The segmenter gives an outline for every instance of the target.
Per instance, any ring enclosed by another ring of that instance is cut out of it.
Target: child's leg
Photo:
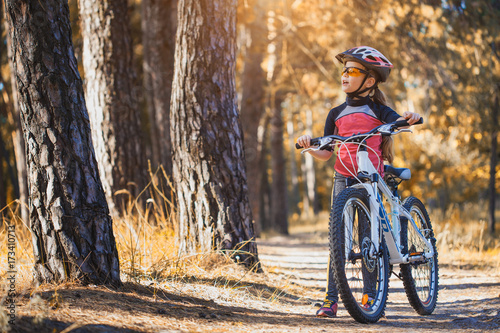
[[[333,302],[338,302],[338,292],[334,276],[333,269],[331,266],[330,258],[329,256],[328,264],[327,285],[327,287],[325,299],[326,300]]]
[[[338,302],[338,292],[335,281],[333,270],[330,261],[330,256],[328,262],[327,286],[326,295],[325,299],[334,302]],[[334,180],[334,184],[332,192],[332,207],[336,196],[346,187],[346,177],[340,174],[335,173]]]

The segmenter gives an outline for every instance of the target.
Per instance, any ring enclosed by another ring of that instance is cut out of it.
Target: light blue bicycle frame
[[[368,192],[370,210],[371,236],[372,246],[370,250],[370,257],[375,258],[379,252],[381,242],[380,231],[381,229],[385,238],[390,257],[390,264],[404,264],[425,259],[431,259],[434,255],[434,251],[432,245],[425,237],[417,226],[410,212],[403,207],[398,197],[395,196],[384,181],[379,177],[377,177],[378,181],[369,183],[358,183],[350,187],[359,188],[363,188]],[[410,254],[401,254],[402,248],[400,234],[401,229],[400,216],[405,216],[408,220],[408,228],[413,228],[416,234],[425,245],[426,249],[423,254],[415,256],[410,256]],[[358,151],[357,155],[358,163],[358,172],[367,175],[378,174],[369,157],[367,151]],[[382,198],[379,192],[380,191],[389,203],[391,211],[389,217],[382,202]],[[352,226],[352,222],[344,224],[347,226]],[[346,233],[346,235],[352,235],[352,232]]]

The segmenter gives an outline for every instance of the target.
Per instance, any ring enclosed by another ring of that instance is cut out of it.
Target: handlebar
[[[407,121],[405,118],[404,120],[400,120],[393,123],[396,128],[411,126]],[[416,123],[415,123],[411,125],[423,124],[423,118],[421,117]]]
[[[353,135],[348,137],[344,137],[336,135],[331,135],[323,137],[317,137],[310,140],[311,146],[320,144],[321,140],[325,138],[329,138],[338,141],[358,141],[360,142],[366,139],[366,137],[370,136],[378,132],[384,135],[391,135],[392,132],[398,128],[411,126],[406,119],[402,120],[399,120],[393,123],[379,125],[368,132],[364,133],[353,134]],[[417,122],[411,125],[423,124],[423,118],[420,118]],[[300,149],[304,148],[297,143],[295,145],[296,149]]]

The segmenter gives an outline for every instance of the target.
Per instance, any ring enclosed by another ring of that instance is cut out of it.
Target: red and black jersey
[[[342,136],[350,136],[354,134],[367,132],[379,125],[396,121],[400,116],[388,106],[374,103],[369,96],[361,99],[352,99],[347,97],[346,102],[341,105],[330,110],[326,120],[324,131],[324,136],[336,134]],[[336,171],[345,176],[349,177],[357,174],[357,168],[356,153],[358,149],[358,144],[349,143],[344,145],[339,145],[335,167]],[[366,140],[366,144],[373,149],[368,149],[370,159],[380,175],[383,175],[383,166],[381,146],[382,136],[375,136]]]

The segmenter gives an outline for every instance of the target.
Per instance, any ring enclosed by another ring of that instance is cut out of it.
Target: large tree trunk
[[[147,173],[145,151],[142,141],[141,125],[135,83],[135,73],[133,69],[132,48],[127,9],[127,1],[119,0],[80,0],[81,31],[83,39],[83,61],[85,76],[87,104],[92,124],[92,135],[102,181],[109,206],[113,215],[121,213],[130,197],[116,195],[116,191],[127,190],[135,197],[145,188]]]
[[[179,243],[180,251],[190,253],[214,249],[229,250],[240,249],[238,256],[251,266],[258,261],[251,210],[249,204],[244,151],[242,141],[242,133],[237,110],[235,86],[236,20],[236,0],[180,0],[178,10],[178,25],[175,58],[175,68],[171,109],[171,132],[173,148],[173,173],[178,203],[179,227]]]
[[[174,54],[177,19],[177,0],[142,0],[142,36],[144,60],[143,62],[144,74],[145,98],[147,103],[151,128],[152,158],[154,167],[163,166],[167,174],[171,176],[172,164],[170,130],[170,103],[173,73],[174,69]]]
[[[263,169],[261,169],[259,144],[257,136],[261,117],[265,110],[265,84],[266,82],[265,73],[262,67],[263,57],[266,51],[266,43],[267,39],[265,25],[262,24],[263,18],[263,9],[254,5],[250,4],[248,16],[254,18],[252,22],[247,23],[245,27],[247,38],[247,47],[244,60],[244,68],[241,80],[242,92],[241,109],[240,113],[244,134],[244,142],[247,165],[247,172],[249,192],[249,198],[254,219],[257,224],[256,228],[259,229],[260,213],[259,205],[261,176]]]
[[[84,283],[109,284],[120,285],[118,256],[112,229],[112,223],[99,177],[90,132],[90,126],[82,86],[73,49],[67,2],[53,0],[39,1],[17,0],[6,0],[5,4],[12,42],[13,72],[17,84],[23,129],[26,140],[30,198],[29,203],[31,228],[33,240],[35,276],[41,282],[79,281]]]
[[[281,103],[283,102],[283,96],[279,93],[274,93],[271,104],[272,108],[271,129],[271,146],[270,150],[271,156],[272,180],[271,190],[272,198],[271,224],[273,229],[278,232],[284,234],[288,234],[288,193],[286,183],[286,177],[284,151],[283,137],[284,127],[283,123]]]

